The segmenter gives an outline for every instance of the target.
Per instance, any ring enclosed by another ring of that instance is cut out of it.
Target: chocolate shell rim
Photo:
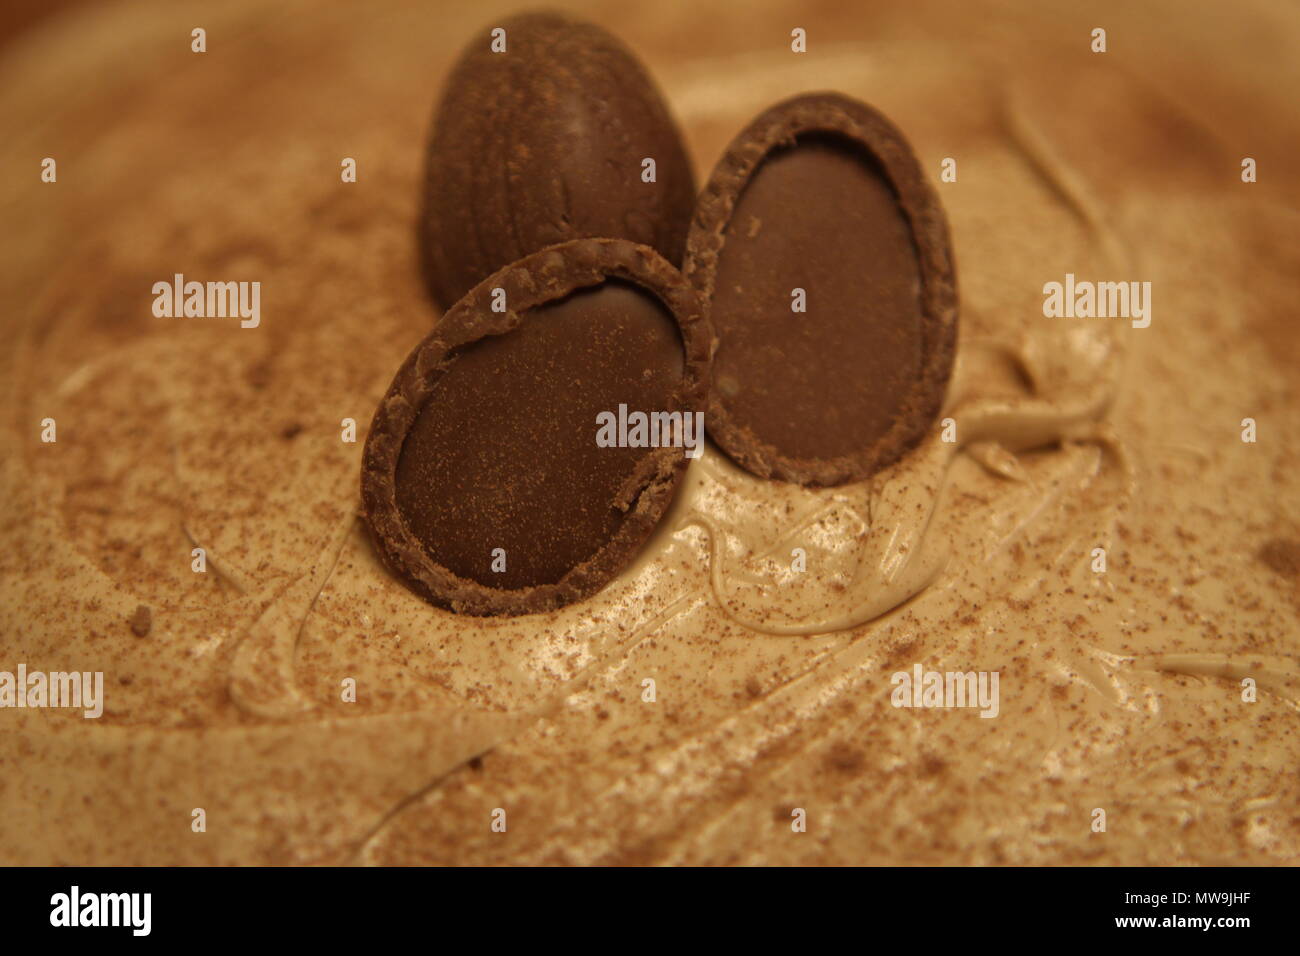
[[[376,410],[363,451],[361,482],[362,515],[382,561],[410,588],[435,605],[470,615],[518,615],[553,610],[596,593],[626,566],[663,517],[689,461],[679,448],[652,449],[639,461],[620,504],[628,513],[612,537],[555,583],[512,589],[493,588],[460,576],[431,558],[408,526],[396,503],[396,469],[407,434],[444,372],[454,363],[456,350],[488,336],[511,333],[535,308],[613,279],[632,283],[656,297],[673,317],[682,340],[684,373],[668,410],[705,411],[714,341],[695,292],[679,271],[653,249],[626,240],[576,239],[544,248],[501,269],[478,284],[449,309],[405,359]],[[505,288],[508,311],[494,314],[490,307],[494,288]]]
[[[755,171],[774,149],[794,145],[799,135],[827,132],[851,140],[875,158],[891,185],[911,228],[921,276],[922,367],[891,428],[870,447],[851,455],[822,459],[789,457],[732,419],[720,390],[712,388],[706,425],[711,438],[734,462],[755,475],[817,487],[833,486],[864,479],[896,461],[919,442],[942,408],[955,357],[959,302],[950,233],[939,197],[927,181],[914,152],[896,126],[874,108],[837,92],[802,94],[768,107],[734,138],[715,167],[701,193],[689,234],[683,271],[698,293],[710,321],[718,261],[725,243],[724,234],[740,195]]]

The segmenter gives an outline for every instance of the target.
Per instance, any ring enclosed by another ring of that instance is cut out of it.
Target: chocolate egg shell
[[[819,487],[861,480],[894,461],[921,439],[941,408],[955,353],[958,298],[948,227],[940,203],[902,134],[877,110],[837,93],[803,95],[776,105],[756,118],[730,145],[703,190],[689,236],[685,272],[700,295],[718,341],[708,419],[709,434],[738,464],[755,474]]]
[[[423,265],[434,299],[445,308],[493,271],[545,246],[580,237],[621,238],[651,246],[679,267],[695,198],[695,182],[681,136],[653,80],[631,52],[613,36],[593,24],[552,13],[528,13],[503,20],[505,52],[493,52],[489,28],[470,42],[448,79],[435,116],[427,156],[424,204],[420,227]],[[655,182],[643,182],[643,160],[655,160]]]
[[[597,591],[627,564],[663,515],[688,462],[683,447],[598,447],[598,415],[626,405],[634,410],[704,414],[712,342],[696,296],[679,272],[650,248],[620,240],[582,239],[550,247],[496,272],[452,307],[403,363],[374,416],[362,459],[362,512],[381,557],[413,590],[437,605],[468,614],[520,614],[555,609]],[[492,311],[503,295],[507,311]]]

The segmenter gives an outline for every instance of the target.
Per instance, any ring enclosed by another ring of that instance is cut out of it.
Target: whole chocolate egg
[[[445,309],[493,271],[548,245],[577,238],[621,238],[650,246],[679,267],[695,199],[694,176],[679,132],[656,85],[632,53],[614,37],[596,25],[555,13],[526,13],[491,24],[472,40],[451,73],[436,111],[428,149],[421,230],[423,266],[435,300]]]

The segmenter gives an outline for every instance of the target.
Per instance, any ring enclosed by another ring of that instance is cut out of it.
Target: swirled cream
[[[266,20],[252,4],[228,4],[208,17],[230,74],[195,74],[171,40],[182,13],[88,10],[0,63],[0,118],[13,130],[0,155],[19,169],[54,140],[82,173],[41,194],[19,177],[0,178],[11,228],[0,270],[7,417],[0,432],[0,606],[5,660],[39,670],[104,672],[104,714],[96,721],[58,710],[0,710],[0,859],[7,863],[531,862],[780,863],[1277,863],[1297,860],[1297,563],[1296,394],[1270,354],[1294,316],[1296,263],[1278,238],[1296,233],[1295,213],[1211,186],[1217,145],[1198,117],[1127,78],[1110,108],[1180,117],[1182,177],[1134,190],[1098,175],[1119,154],[1166,149],[1126,112],[1103,155],[1069,142],[1033,81],[1038,63],[1006,79],[955,54],[948,40],[895,27],[873,45],[827,45],[804,61],[680,44],[681,22],[637,25],[650,59],[671,36],[681,68],[669,88],[697,156],[707,160],[744,118],[789,89],[834,86],[878,104],[907,129],[928,169],[955,154],[960,179],[943,187],[963,283],[960,373],[934,435],[871,483],[818,492],[752,478],[709,448],[638,562],[593,599],[549,615],[471,620],[429,607],[382,570],[355,521],[359,443],[343,441],[345,418],[365,425],[394,369],[432,319],[415,271],[412,208],[427,101],[428,48],[406,38],[433,34],[434,7],[407,10],[358,30],[342,5],[287,23]],[[250,331],[153,317],[149,287],[178,272],[261,281],[261,323]],[[1150,327],[1042,315],[1042,283],[1066,273],[1152,281],[1161,307]],[[997,718],[958,708],[895,708],[891,675],[922,670],[1000,674]],[[289,62],[236,117],[226,101],[271,41]],[[327,174],[343,126],[362,179],[343,188]],[[1057,78],[1083,110],[1094,87]],[[220,146],[176,135],[175,116]],[[387,69],[338,72],[341,55]],[[1257,443],[1240,441],[1246,417],[1259,422]],[[39,441],[44,418],[57,422],[57,442]],[[171,155],[166,170],[136,160]]]

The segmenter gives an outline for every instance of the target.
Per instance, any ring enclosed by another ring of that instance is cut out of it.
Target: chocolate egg
[[[694,179],[681,136],[654,82],[632,53],[608,32],[592,24],[553,13],[529,13],[501,20],[473,39],[450,74],[436,112],[428,148],[421,230],[423,268],[435,299],[441,307],[449,306],[490,273],[547,245],[582,237],[622,238],[653,247],[673,264],[680,266],[695,195]]]
[[[468,614],[519,614],[552,609],[594,593],[627,564],[665,511],[689,460],[701,447],[712,341],[694,292],[681,274],[650,248],[620,240],[580,239],[538,252],[493,274],[450,309],[402,365],[375,415],[364,449],[362,475],[363,515],[382,558],[412,589],[437,605]],[[624,421],[661,423],[659,429],[622,429]]]
[[[942,403],[954,359],[958,307],[955,271],[946,220],[939,202],[902,134],[880,112],[847,97],[829,93],[799,96],[765,111],[734,139],[703,190],[689,237],[685,271],[699,293],[718,340],[708,421],[709,434],[737,463],[755,474],[819,487],[863,479],[897,459],[931,427]]]

